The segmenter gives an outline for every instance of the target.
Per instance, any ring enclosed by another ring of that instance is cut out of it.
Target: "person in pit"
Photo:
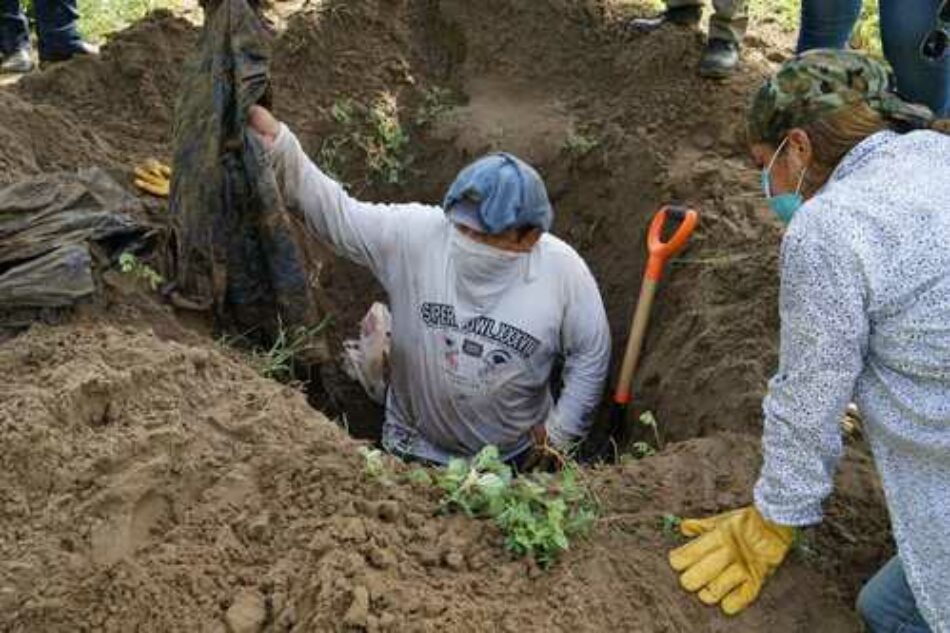
[[[387,451],[402,457],[442,464],[454,457],[470,457],[487,445],[497,446],[503,458],[517,465],[551,448],[562,452],[585,437],[601,397],[610,359],[610,334],[603,304],[596,282],[581,257],[567,244],[549,233],[554,214],[543,182],[535,169],[510,153],[489,154],[463,169],[450,187],[441,207],[421,204],[371,204],[353,199],[307,157],[293,133],[263,108],[255,105],[249,112],[249,128],[263,140],[289,206],[302,212],[313,235],[331,244],[340,255],[368,268],[387,291],[392,313],[392,334],[382,444]],[[552,371],[558,358],[564,361],[558,400],[552,398]]]

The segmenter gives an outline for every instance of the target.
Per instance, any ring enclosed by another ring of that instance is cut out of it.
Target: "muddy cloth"
[[[73,173],[47,174],[0,189],[0,306],[4,311],[0,316],[0,325],[7,323],[10,309],[38,309],[67,307],[94,292],[89,244],[95,241],[109,246],[106,255],[116,255],[125,247],[130,247],[149,230],[131,216],[141,212],[140,203],[101,169],[94,168]]]
[[[294,222],[285,209],[271,169],[266,164],[260,141],[246,132],[246,112],[250,105],[267,100],[270,35],[248,0],[225,0],[205,3],[206,21],[197,50],[188,62],[176,111],[174,138],[174,166],[170,202],[174,233],[176,269],[175,276],[179,291],[190,298],[213,303],[218,327],[246,330],[262,326],[271,337],[278,323],[290,329],[318,324],[320,318]]]

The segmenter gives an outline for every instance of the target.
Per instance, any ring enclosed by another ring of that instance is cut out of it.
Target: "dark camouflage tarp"
[[[268,68],[271,36],[248,0],[222,0],[205,3],[206,21],[198,48],[188,63],[176,109],[173,174],[170,199],[176,254],[176,280],[183,295],[199,300],[211,299],[219,327],[244,333],[253,330],[273,336],[278,322],[287,328],[312,327],[320,322],[315,288],[311,285],[301,245],[301,236],[284,205],[272,170],[266,163],[264,151],[258,139],[246,131],[247,109],[253,104],[265,102],[268,95]]]
[[[125,248],[133,248],[149,229],[132,216],[143,214],[140,202],[126,191],[102,169],[92,168],[73,173],[44,174],[0,189],[0,325],[8,323],[11,309],[65,308],[95,291],[90,244],[100,243],[103,253],[112,256]]]

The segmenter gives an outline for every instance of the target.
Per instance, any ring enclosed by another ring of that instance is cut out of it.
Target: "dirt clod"
[[[370,617],[369,608],[369,593],[365,586],[356,586],[352,592],[352,600],[343,618],[343,623],[348,626],[362,628],[366,628]]]
[[[266,619],[266,611],[263,597],[256,591],[243,591],[235,597],[232,605],[228,609],[225,615],[225,620],[229,633],[257,633],[262,630]]]

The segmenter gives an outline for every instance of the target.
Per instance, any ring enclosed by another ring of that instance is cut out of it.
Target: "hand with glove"
[[[680,574],[680,584],[689,592],[698,592],[699,600],[708,605],[719,604],[726,615],[733,615],[743,610],[757,598],[765,581],[782,563],[794,539],[794,528],[775,524],[763,518],[756,508],[751,506],[704,519],[684,520],[679,527],[684,536],[696,538],[689,543],[672,551],[669,556],[670,565]]]
[[[135,177],[134,182],[135,186],[148,193],[158,197],[168,197],[170,189],[170,185],[171,171],[170,167],[154,159],[148,159],[143,163],[135,167],[134,172]]]

